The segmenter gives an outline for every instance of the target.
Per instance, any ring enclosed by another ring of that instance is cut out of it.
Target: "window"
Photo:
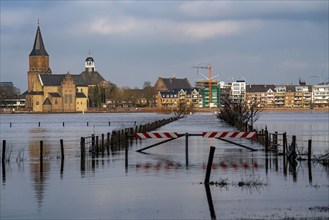
[[[72,101],[72,95],[70,93],[69,98],[69,102],[71,105]]]
[[[64,102],[67,103],[68,103],[68,95],[66,93],[64,97]]]
[[[36,105],[39,105],[39,101],[36,101]]]

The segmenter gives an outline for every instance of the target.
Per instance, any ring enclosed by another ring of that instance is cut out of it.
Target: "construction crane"
[[[202,75],[203,76],[208,80],[209,90],[209,107],[211,107],[212,99],[212,77],[213,79],[212,74],[212,66],[213,65],[209,64],[205,66],[201,65],[197,66],[192,66],[192,68],[196,68],[197,69],[197,73]],[[208,69],[208,77],[204,76],[203,74],[199,73],[199,69]]]

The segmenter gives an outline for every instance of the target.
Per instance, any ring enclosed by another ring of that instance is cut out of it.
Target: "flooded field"
[[[81,170],[80,150],[80,137],[104,133],[169,117],[171,116],[146,113],[111,114],[71,114],[37,115],[1,115],[1,141],[6,140],[7,146],[12,148],[11,160],[2,165],[0,212],[0,219],[270,219],[293,218],[326,218],[329,214],[329,170],[316,162],[300,161],[295,169],[284,163],[283,157],[270,154],[266,157],[262,146],[253,141],[242,139],[234,141],[258,150],[252,151],[215,139],[208,139],[200,137],[188,137],[188,162],[186,159],[185,136],[146,150],[142,154],[135,151],[163,140],[149,139],[132,143],[129,148],[128,157],[128,168],[125,167],[125,152],[122,150],[94,159],[87,157],[85,170]],[[290,116],[267,113],[260,118],[257,126],[261,127],[266,125],[270,131],[285,129],[289,136],[294,134],[305,139],[314,138],[313,149],[315,154],[322,153],[328,146],[328,116],[322,113],[305,115],[302,113],[294,114],[295,120]],[[235,129],[218,121],[212,113],[188,115],[189,116],[164,126],[156,131],[162,132],[167,131],[182,133],[197,134],[207,131],[231,131]],[[203,184],[205,177],[210,145],[216,147],[210,180],[216,183],[208,187]],[[44,141],[49,157],[43,161],[43,172],[40,172],[40,167],[38,146],[40,139]],[[60,158],[59,139],[63,139],[65,148],[65,158],[62,163]],[[295,121],[300,124],[293,128]],[[303,118],[304,122],[299,122],[299,118]]]

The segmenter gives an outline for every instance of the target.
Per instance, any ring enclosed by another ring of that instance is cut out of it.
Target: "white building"
[[[246,84],[245,80],[238,80],[234,82],[232,82],[231,89],[231,98],[234,100],[238,100],[242,98],[244,101],[244,96],[246,92]]]
[[[329,86],[328,84],[326,85],[313,85],[312,92],[312,100],[313,106],[319,106],[317,107],[324,106],[328,106],[329,104]]]

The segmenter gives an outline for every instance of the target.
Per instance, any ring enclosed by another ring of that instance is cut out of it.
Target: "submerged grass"
[[[224,178],[221,178],[217,181],[212,181],[208,183],[199,183],[202,184],[207,184],[213,186],[224,188],[225,186],[225,188],[229,186],[239,187],[252,189],[253,188],[257,188],[265,186],[268,184],[263,181],[259,179],[261,178],[259,177],[256,178],[253,176],[252,175],[250,179],[243,179],[243,177],[240,181],[236,182],[229,182],[228,178],[222,179]]]

